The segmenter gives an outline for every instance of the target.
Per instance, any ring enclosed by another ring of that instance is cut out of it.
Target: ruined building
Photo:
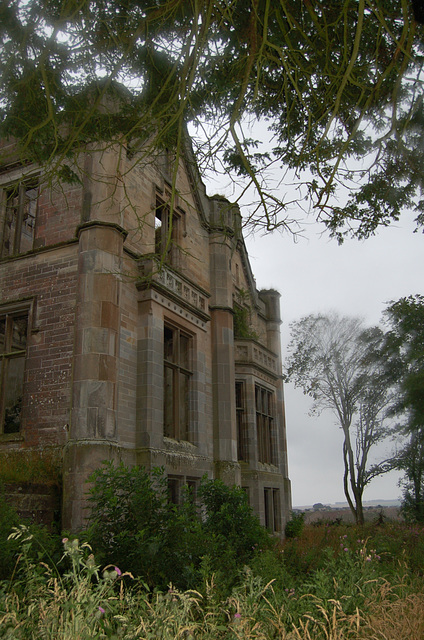
[[[39,168],[14,162],[6,143],[3,147],[0,189],[0,454],[53,451],[62,465],[62,525],[75,530],[83,523],[87,475],[107,458],[150,467],[163,466],[167,475],[171,500],[178,502],[183,483],[192,487],[194,492],[203,474],[243,486],[262,523],[275,532],[281,532],[291,507],[287,462],[280,341],[280,295],[273,290],[257,291],[240,229],[240,211],[222,197],[207,197],[189,149],[177,167],[168,151],[143,159],[134,151],[115,146],[87,151],[76,160],[80,181],[64,183],[47,182]],[[176,190],[170,188],[174,171]]]

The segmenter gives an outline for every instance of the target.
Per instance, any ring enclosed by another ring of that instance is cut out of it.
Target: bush
[[[20,519],[13,507],[6,502],[2,486],[0,484],[0,581],[10,577],[15,566],[18,553],[18,546],[16,542],[8,538],[14,527],[18,526]]]
[[[240,577],[245,566],[249,564],[257,551],[272,546],[273,540],[267,530],[261,526],[259,520],[249,505],[246,493],[242,488],[235,486],[230,487],[220,480],[212,480],[204,478],[201,483],[199,494],[204,512],[204,519],[202,524],[203,542],[203,548],[209,559],[209,571],[215,573],[215,578],[219,583],[222,593],[228,592]]]
[[[257,547],[265,547],[271,543],[271,538],[267,531],[261,525],[258,518],[253,512],[249,505],[246,493],[241,487],[235,486],[230,487],[220,480],[202,479],[199,495],[205,510],[205,517],[203,523],[203,528],[208,538],[211,534],[216,539],[221,539],[224,545],[228,546],[241,563],[246,563],[252,556]]]
[[[199,492],[200,505],[195,505],[188,494],[181,505],[171,504],[168,499],[167,480],[162,469],[155,469],[150,473],[139,467],[114,466],[112,462],[105,462],[103,467],[94,472],[90,478],[89,500],[92,508],[87,538],[100,563],[112,563],[140,577],[151,587],[165,588],[171,583],[178,588],[193,588],[209,579],[213,573],[220,578],[224,590],[229,588],[235,581],[244,565],[249,562],[257,548],[269,545],[271,538],[248,505],[246,493],[240,487],[228,487],[222,481],[203,479]],[[203,519],[199,518],[199,512],[203,514]]]
[[[299,537],[301,534],[304,527],[304,522],[305,514],[302,512],[298,513],[296,512],[292,512],[290,521],[288,521],[285,527],[285,533],[286,537],[291,538]]]
[[[5,499],[3,489],[0,484],[0,581],[10,579],[15,573],[19,573],[20,567],[18,561],[20,550],[19,542],[11,535],[14,529],[18,527],[25,526],[28,530],[34,543],[28,557],[32,557],[31,561],[35,563],[52,561],[57,562],[60,557],[60,539],[59,535],[48,531],[44,526],[30,523],[26,525],[24,520],[19,516],[14,508]]]
[[[115,564],[125,571],[130,571],[135,575],[142,577],[149,586],[165,588],[170,582],[179,587],[187,588],[191,586],[191,577],[198,559],[196,551],[198,534],[200,524],[195,516],[195,506],[187,499],[180,508],[168,502],[167,480],[162,469],[154,469],[150,475],[141,467],[128,468],[123,464],[116,466],[110,462],[105,462],[103,467],[95,471],[90,478],[92,485],[89,491],[89,500],[92,506],[87,538],[100,562]]]

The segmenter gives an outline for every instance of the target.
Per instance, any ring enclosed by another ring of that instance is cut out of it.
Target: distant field
[[[344,523],[353,523],[353,517],[349,508],[324,508],[318,510],[308,509],[304,510],[305,516],[305,523],[310,524],[318,522],[327,522],[325,521],[335,522],[340,521]],[[370,507],[364,507],[365,522],[377,522],[382,515],[383,521],[401,521],[400,510],[399,506],[372,506]]]

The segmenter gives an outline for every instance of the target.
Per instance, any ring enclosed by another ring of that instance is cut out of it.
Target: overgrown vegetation
[[[371,638],[421,640],[424,633],[424,598],[423,593],[424,527],[378,522],[362,527],[321,523],[317,526],[304,525],[301,518],[293,519],[292,536],[281,542],[269,538],[249,509],[243,491],[206,479],[201,487],[202,518],[188,495],[180,507],[167,503],[166,486],[160,470],[150,476],[142,470],[106,465],[92,477],[91,502],[98,508],[88,533],[76,538],[67,535],[60,540],[40,528],[20,523],[15,513],[0,500],[0,567],[0,638],[19,640],[47,639],[56,640],[116,639],[265,640],[367,640]],[[170,574],[183,584],[180,574],[193,582],[190,590],[177,587]],[[84,541],[84,535],[90,535],[91,545]]]
[[[96,558],[104,564],[113,563],[143,580],[149,588],[166,589],[171,582],[177,589],[197,588],[202,581],[205,572],[212,572],[219,577],[221,587],[225,592],[234,584],[240,567],[249,562],[257,548],[263,549],[271,545],[271,538],[261,525],[249,506],[245,492],[240,487],[228,487],[222,481],[203,479],[200,486],[197,502],[187,488],[181,504],[175,505],[169,501],[167,479],[162,469],[156,469],[150,474],[140,467],[129,468],[122,464],[106,463],[91,476],[91,486],[89,499],[92,508],[90,525],[84,536],[96,552]]]
[[[45,447],[47,448],[36,450],[5,450],[0,452],[0,481],[6,483],[11,482],[24,483],[26,482],[52,484],[60,486],[62,473],[61,454],[58,448],[52,447]]]
[[[36,561],[41,542],[25,526],[18,527],[12,534],[11,543],[20,545],[14,580],[2,583],[0,590],[0,638],[26,639],[79,640],[91,638],[220,639],[230,640],[243,639],[268,640],[274,638],[286,640],[350,639],[365,640],[371,638],[421,640],[424,632],[424,603],[422,578],[424,529],[389,524],[382,526],[371,525],[365,528],[322,525],[318,527],[305,527],[300,537],[288,539],[284,544],[253,554],[248,565],[239,564],[237,580],[225,596],[213,571],[204,565],[204,579],[197,589],[183,591],[170,584],[164,589],[152,589],[117,565],[101,566],[87,543],[67,538],[62,539],[63,556],[58,563]]]

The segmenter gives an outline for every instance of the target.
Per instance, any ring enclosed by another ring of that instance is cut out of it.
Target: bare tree
[[[312,413],[318,414],[327,409],[333,412],[344,435],[343,448],[344,473],[343,478],[344,493],[356,522],[361,525],[364,521],[362,499],[364,488],[374,477],[390,469],[386,461],[369,466],[369,455],[372,448],[389,434],[386,426],[387,410],[390,399],[390,390],[378,360],[372,356],[381,341],[382,333],[378,328],[365,329],[360,319],[330,315],[311,315],[291,324],[291,338],[285,376],[287,381],[291,381],[313,399]]]

